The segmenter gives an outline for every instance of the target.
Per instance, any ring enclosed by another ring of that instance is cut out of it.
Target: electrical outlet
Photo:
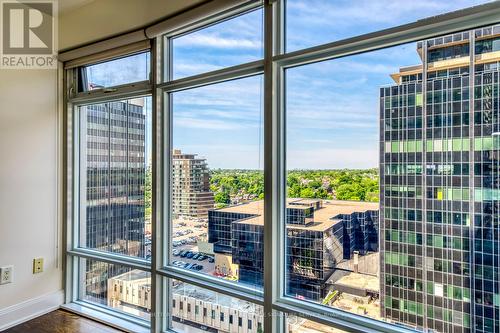
[[[43,258],[37,258],[33,259],[33,274],[35,274],[43,272],[43,265],[44,261]]]
[[[12,280],[13,266],[3,266],[5,267],[0,267],[0,285],[5,284],[12,283]]]

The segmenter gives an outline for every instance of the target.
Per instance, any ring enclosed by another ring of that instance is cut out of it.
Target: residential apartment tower
[[[175,217],[207,218],[208,214],[208,210],[214,208],[214,196],[210,189],[210,176],[207,164],[205,159],[197,158],[197,154],[185,154],[178,150],[174,150],[173,154],[172,169],[172,210]]]

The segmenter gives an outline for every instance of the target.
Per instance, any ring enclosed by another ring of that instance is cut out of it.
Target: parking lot
[[[174,263],[179,261],[185,264],[196,264],[204,267],[200,270],[192,269],[195,271],[202,272],[208,274],[213,274],[214,270],[214,262],[210,263],[208,257],[201,260],[190,258],[186,256],[182,257],[179,255],[175,255],[176,252],[190,251],[195,254],[198,254],[198,249],[197,242],[200,240],[206,240],[207,236],[208,225],[206,221],[201,221],[185,219],[173,220],[173,235],[172,248],[173,252],[172,261]],[[185,267],[179,264],[178,267]]]
[[[209,262],[209,258],[210,257],[202,255],[203,260],[200,260],[186,257],[182,257],[179,255],[175,255],[174,253],[172,260],[174,265],[178,265],[176,266],[181,267],[188,268],[184,265],[176,264],[176,262],[179,262],[187,264],[194,264],[203,266],[203,268],[199,270],[194,268],[189,268],[196,271],[203,272],[203,273],[212,274],[214,271],[214,263]],[[195,250],[183,249],[181,253],[190,251],[192,253],[197,254],[199,253]]]

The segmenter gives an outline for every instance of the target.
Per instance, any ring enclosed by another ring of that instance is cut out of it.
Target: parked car
[[[172,252],[173,257],[174,256],[178,256],[180,253],[180,251],[176,249],[175,248]]]
[[[186,258],[191,259],[194,255],[195,254],[191,251],[188,251],[187,256],[186,254]]]
[[[203,268],[203,266],[198,264],[195,264],[195,266],[196,267],[192,268],[198,271],[202,270]]]
[[[197,259],[198,261],[202,261],[207,259],[207,256],[200,254],[200,255]]]
[[[185,257],[186,257],[189,252],[190,251],[183,250],[180,252],[180,256],[184,258]]]
[[[174,261],[172,264],[177,267],[183,267],[187,264],[185,262],[181,261]]]
[[[208,260],[210,263],[214,263],[215,261],[216,260],[212,257],[209,257]]]
[[[195,253],[192,258],[193,260],[197,260],[200,255],[199,253]]]

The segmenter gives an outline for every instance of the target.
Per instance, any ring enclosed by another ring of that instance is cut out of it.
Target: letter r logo
[[[2,9],[3,47],[3,54],[51,54],[53,50],[53,3],[49,2],[2,2]]]

